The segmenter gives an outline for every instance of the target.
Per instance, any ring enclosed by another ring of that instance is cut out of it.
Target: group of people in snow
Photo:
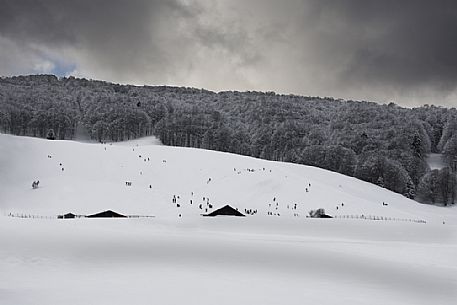
[[[205,196],[201,198],[203,202],[198,204],[198,208],[201,210],[205,210],[205,212],[208,212],[211,208],[212,210],[213,206],[210,202],[210,198]],[[174,194],[171,201],[174,205],[175,203],[177,208],[181,208],[181,203],[179,203],[180,197],[181,196],[177,195]],[[193,205],[195,199],[190,199],[189,202],[190,205]],[[193,198],[194,193],[192,191],[191,193],[191,197]],[[182,216],[180,212],[178,216],[180,217]]]

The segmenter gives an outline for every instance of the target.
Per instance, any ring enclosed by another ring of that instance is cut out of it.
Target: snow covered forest
[[[201,89],[158,86],[141,86],[121,85],[100,81],[73,78],[58,78],[52,75],[34,75],[0,78],[0,132],[45,138],[52,132],[57,139],[74,139],[77,130],[85,129],[92,139],[99,141],[120,141],[154,134],[166,145],[192,147],[229,152],[272,160],[283,161],[315,166],[358,178],[376,184],[420,202],[443,205],[453,204],[456,196],[457,137],[457,110],[427,105],[414,109],[403,108],[393,103],[382,105],[373,102],[336,100],[332,98],[279,95],[272,92],[244,92],[230,91],[217,93]],[[443,153],[447,168],[431,170],[425,161],[428,153]]]

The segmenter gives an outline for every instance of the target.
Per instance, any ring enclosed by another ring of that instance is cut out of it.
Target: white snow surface
[[[447,304],[454,304],[457,297],[457,224],[456,209],[422,205],[386,190],[353,178],[312,167],[263,160],[211,151],[153,145],[150,140],[119,145],[79,143],[0,135],[0,304]],[[40,216],[68,213],[87,214],[108,210],[131,215],[154,215],[154,218],[104,219],[26,219],[6,216],[10,213]],[[244,217],[200,217],[203,198],[209,198],[214,209],[229,204],[243,212],[245,208],[259,210],[256,215]],[[329,215],[370,215],[401,219],[423,219],[428,223],[404,221],[375,221],[356,219],[311,219],[305,217],[308,210],[324,207]],[[40,179],[39,189],[32,190],[31,182]],[[179,209],[172,201],[173,195],[179,196]],[[269,211],[281,216],[266,216]],[[133,186],[126,186],[125,181],[131,181]],[[296,203],[297,210],[290,209]]]
[[[447,166],[444,161],[443,158],[443,154],[433,153],[432,153],[428,155],[426,161],[429,166],[431,170],[437,169],[441,169]]]

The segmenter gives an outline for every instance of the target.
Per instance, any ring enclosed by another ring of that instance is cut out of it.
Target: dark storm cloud
[[[42,72],[62,71],[61,67],[76,67],[72,73],[78,76],[122,82],[197,86],[217,90],[233,89],[246,90],[275,90],[279,92],[386,101],[394,99],[405,105],[432,103],[451,105],[457,104],[457,6],[454,1],[440,0],[436,1],[312,0],[275,1],[271,0],[221,0],[215,1],[193,0],[155,0],[151,1],[95,0],[68,1],[64,0],[0,0],[0,74],[5,75]]]
[[[134,71],[141,74],[141,69],[149,64],[166,63],[169,59],[160,47],[165,40],[167,31],[172,32],[165,24],[171,26],[171,22],[163,22],[167,19],[175,20],[192,16],[193,12],[190,7],[186,7],[174,1],[112,1],[90,0],[66,1],[57,0],[47,1],[20,1],[3,1],[0,17],[0,31],[1,35],[16,42],[30,45],[35,44],[50,48],[66,48],[77,53],[87,65],[103,66],[114,73],[123,73],[128,74]]]
[[[138,42],[147,35],[149,22],[153,23],[158,21],[159,15],[164,14],[171,18],[171,13],[184,16],[190,13],[181,5],[174,1],[157,0],[153,1],[128,1],[80,0],[76,1],[56,0],[14,0],[12,1],[1,1],[0,20],[0,32],[5,36],[43,43],[56,44],[68,43],[72,44],[87,41],[93,42],[117,37],[121,41],[125,39]]]
[[[395,84],[402,86],[413,86],[430,85],[437,86],[442,89],[454,89],[457,82],[457,20],[457,1],[437,1],[409,0],[401,1],[345,0],[343,1],[313,1],[312,5],[320,18],[332,18],[344,25],[334,29],[334,36],[344,35],[353,42],[353,57],[346,71],[350,79]]]

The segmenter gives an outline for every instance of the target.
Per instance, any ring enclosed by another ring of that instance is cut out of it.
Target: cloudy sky
[[[0,75],[6,76],[23,74],[52,73],[60,76],[72,75],[121,83],[189,86],[214,90],[257,90],[383,102],[393,101],[406,107],[430,103],[457,107],[457,1],[451,0],[358,0],[215,0],[154,0],[150,1],[96,0],[0,0]]]

